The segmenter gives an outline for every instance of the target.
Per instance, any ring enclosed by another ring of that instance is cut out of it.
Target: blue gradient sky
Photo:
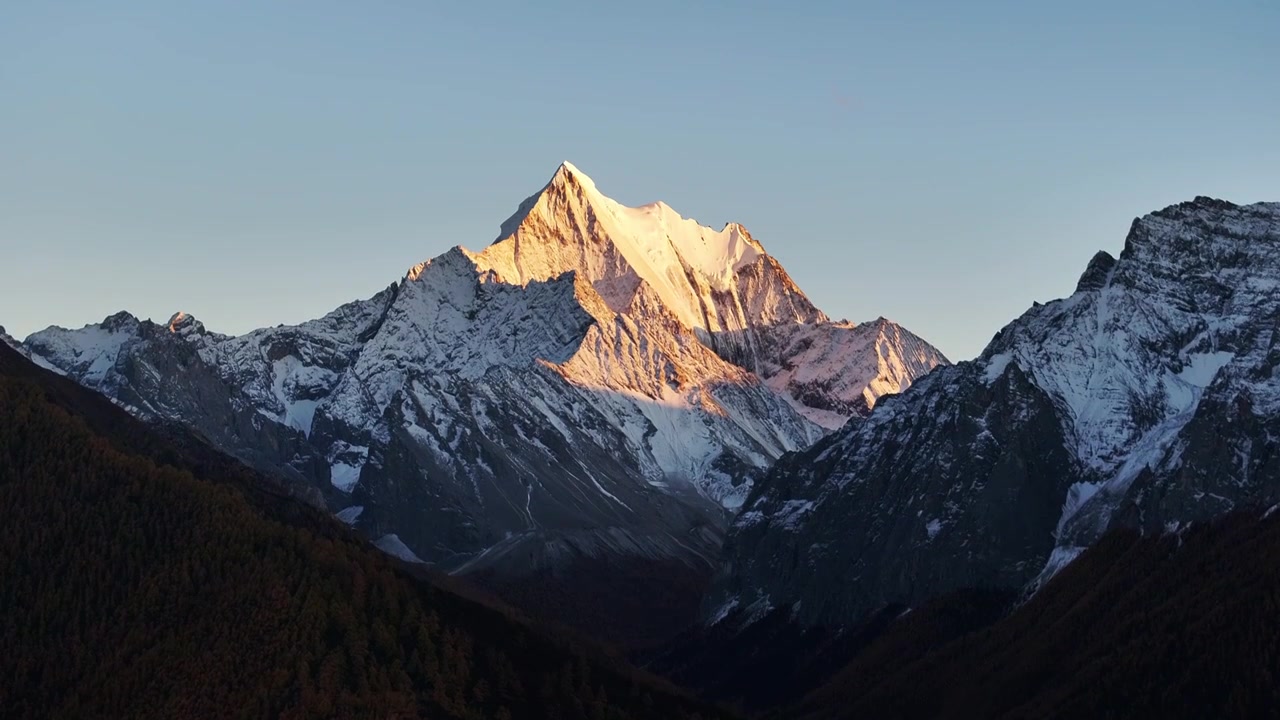
[[[567,158],[593,177],[603,192],[629,205],[660,199],[709,225],[740,220],[780,259],[815,302],[835,317],[897,319],[958,360],[976,355],[997,329],[1033,303],[1068,294],[1094,250],[1119,250],[1132,217],[1202,193],[1244,203],[1280,197],[1280,2],[1266,1],[862,3],[702,2],[589,3],[273,2],[32,2],[6,1],[0,26],[0,322],[18,337],[51,324],[78,326],[122,309],[159,320],[182,308],[224,333],[307,319],[387,286],[409,266],[459,243],[477,249],[494,239],[499,224]]]

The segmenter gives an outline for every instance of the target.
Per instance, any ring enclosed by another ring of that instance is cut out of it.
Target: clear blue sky
[[[1132,217],[1202,193],[1241,202],[1280,199],[1280,4],[1272,0],[1075,2],[534,2],[72,2],[8,0],[0,18],[0,322],[18,337],[51,324],[79,327],[123,308],[160,321],[182,308],[224,333],[307,319],[387,286],[412,264],[459,244],[478,249],[494,239],[499,224],[567,158],[594,178],[603,192],[629,205],[660,199],[711,226],[740,220],[778,257],[817,304],[836,317],[897,319],[957,360],[975,356],[997,329],[1033,303],[1068,294],[1093,251],[1119,250]]]

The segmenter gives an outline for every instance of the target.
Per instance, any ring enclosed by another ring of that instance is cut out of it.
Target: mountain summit
[[[635,208],[626,207],[601,194],[591,179],[566,162],[541,191],[524,201],[517,212],[502,225],[501,237],[481,255],[486,267],[511,282],[544,281],[571,270],[588,278],[614,313],[642,311],[648,306],[661,305],[688,328],[714,333],[782,323],[821,323],[828,319],[807,300],[784,270],[742,226],[732,222],[718,232],[685,218],[661,201]]]
[[[602,194],[592,179],[566,161],[540,191],[526,199],[501,228],[499,239],[474,258],[477,266],[512,284],[545,281],[571,271],[588,280],[612,312],[641,317],[670,316],[723,358],[756,374],[808,419],[827,429],[839,428],[849,417],[865,415],[880,396],[895,393],[946,360],[938,351],[899,326],[881,318],[865,325],[832,321],[811,303],[777,260],[740,223],[730,223],[718,231],[683,217],[663,202],[627,208]]]
[[[716,231],[680,216],[662,203],[629,209],[604,196],[588,177],[567,163],[504,224],[499,239],[479,253],[458,247],[410,269],[399,283],[311,322],[260,330],[238,337],[220,336],[181,312],[162,326],[124,314],[78,331],[51,328],[26,339],[26,351],[145,417],[186,423],[220,448],[262,469],[283,475],[394,554],[456,570],[518,574],[604,556],[679,563],[708,572],[718,552],[722,531],[760,474],[778,457],[807,446],[852,416],[865,415],[880,396],[901,390],[946,359],[921,340],[886,320],[860,325],[831,322],[807,300],[775,259],[739,224]]]

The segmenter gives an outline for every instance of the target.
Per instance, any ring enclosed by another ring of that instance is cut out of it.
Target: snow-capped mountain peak
[[[661,304],[688,328],[714,332],[787,322],[821,322],[826,320],[741,224],[729,223],[720,232],[683,217],[661,201],[631,209],[605,196],[588,176],[565,162],[541,191],[524,201],[514,215],[503,224],[498,240],[478,256],[479,262],[509,283],[545,280],[573,269],[587,278],[614,312],[624,312],[655,303]]]
[[[311,484],[343,518],[377,538],[395,537],[421,559],[470,570],[507,562],[524,568],[581,554],[620,553],[706,564],[715,553],[728,511],[741,505],[757,476],[779,456],[801,448],[945,359],[892,324],[831,324],[744,226],[731,222],[718,232],[682,216],[663,202],[628,208],[610,199],[580,170],[567,162],[502,225],[501,237],[478,253],[459,246],[408,269],[400,281],[369,300],[350,303],[317,320],[230,337],[211,333],[184,311],[160,325],[122,315],[78,331],[51,329],[29,339],[27,347],[68,374],[149,416],[187,422],[231,454]]]
[[[1280,501],[1280,466],[1275,461],[1275,438],[1280,437],[1280,202],[1242,206],[1201,197],[1135,219],[1119,257],[1097,252],[1069,297],[1034,306],[1002,329],[978,358],[934,372],[875,412],[776,465],[738,519],[728,542],[726,570],[716,591],[718,605],[797,607],[806,621],[841,624],[889,603],[914,603],[965,587],[1021,588],[1050,576],[1117,525],[1159,534],[1247,507],[1268,507]]]
[[[718,231],[683,216],[661,200],[635,207],[624,206],[601,193],[593,180],[571,163],[564,161],[544,190],[573,187],[581,188],[583,196],[593,207],[606,211],[610,219],[623,226],[626,236],[651,255],[669,261],[676,259],[709,278],[720,280],[719,287],[726,286],[735,272],[765,253],[764,249],[739,223],[731,222]],[[518,230],[518,224],[499,238],[499,243]],[[667,243],[675,254],[669,255],[665,251]]]
[[[933,348],[894,324],[886,336],[877,324],[834,323],[810,302],[777,260],[740,223],[728,223],[719,232],[681,215],[663,201],[629,208],[604,195],[593,180],[571,164],[565,162],[541,190],[524,201],[514,215],[503,224],[500,237],[481,253],[466,253],[481,270],[501,282],[517,284],[549,280],[569,271],[588,282],[612,312],[643,319],[673,318],[724,359],[759,375],[808,419],[830,430],[840,426],[851,416],[865,414],[881,395],[898,392],[946,359]],[[800,353],[819,362],[816,366],[796,358]]]
[[[595,190],[595,184],[593,180],[574,165],[571,161],[565,160],[558,167],[549,184],[568,182],[573,181]]]

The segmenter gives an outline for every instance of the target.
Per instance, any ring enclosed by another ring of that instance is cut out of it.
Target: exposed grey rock
[[[1076,292],[1095,290],[1100,290],[1106,285],[1116,261],[1113,256],[1105,251],[1098,251],[1091,260],[1079,280],[1076,288]]]

